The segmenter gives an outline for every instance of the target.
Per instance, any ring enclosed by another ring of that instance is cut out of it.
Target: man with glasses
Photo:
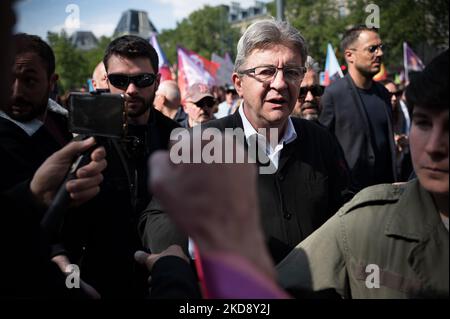
[[[238,110],[232,115],[203,124],[201,128],[217,128],[223,131],[228,127],[242,133],[246,148],[257,140],[260,152],[259,167],[272,167],[271,173],[261,169],[258,178],[259,200],[263,228],[274,260],[279,261],[298,243],[325,222],[343,203],[343,194],[347,184],[345,162],[339,155],[338,145],[326,130],[308,121],[290,117],[298,96],[301,82],[306,71],[304,65],[307,55],[305,41],[299,32],[287,23],[273,20],[264,20],[255,23],[248,28],[238,43],[234,74],[232,78],[235,89],[243,101]],[[185,248],[187,239],[173,233],[174,229],[166,214],[156,208],[147,210],[141,220],[144,242],[163,250],[172,244],[178,244]]]
[[[184,121],[180,123],[182,127],[186,128],[190,128],[203,123],[210,121],[213,117],[213,109],[216,102],[212,93],[209,87],[206,84],[196,83],[189,87],[186,93],[183,106],[184,110],[187,115]]]
[[[323,109],[319,119],[320,123],[327,127],[335,135],[343,149],[351,174],[353,184],[356,190],[375,184],[396,182],[395,155],[391,118],[391,109],[388,92],[382,85],[373,81],[373,76],[379,72],[383,56],[383,46],[376,29],[361,26],[350,29],[346,32],[341,42],[341,47],[348,65],[348,74],[343,78],[339,79],[327,87],[321,100]]]
[[[404,181],[408,179],[412,171],[412,166],[409,148],[409,139],[408,137],[411,124],[408,108],[403,104],[401,102],[404,91],[399,88],[392,80],[388,79],[381,82],[389,92],[392,109],[392,118],[394,138],[396,149],[396,163],[397,173],[401,181]]]
[[[305,65],[307,71],[301,83],[300,88],[300,92],[296,104],[292,113],[292,116],[306,119],[307,120],[318,121],[319,116],[321,112],[320,98],[323,93],[323,88],[320,84],[319,77],[319,69],[318,64],[312,57],[308,56]]]

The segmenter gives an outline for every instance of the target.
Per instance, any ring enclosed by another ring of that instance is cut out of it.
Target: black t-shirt
[[[369,122],[371,133],[371,141],[375,157],[374,176],[376,180],[376,183],[389,183],[393,181],[393,176],[391,160],[391,153],[389,139],[389,124],[384,100],[379,95],[375,87],[373,85],[370,89],[366,90],[359,88],[357,89],[363,103]]]

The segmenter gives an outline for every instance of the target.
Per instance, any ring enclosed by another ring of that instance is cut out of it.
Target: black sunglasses
[[[212,99],[206,98],[205,99],[201,99],[201,100],[195,103],[194,104],[199,107],[203,109],[212,108],[214,107],[215,103],[216,102]]]
[[[395,92],[389,92],[389,96],[391,97],[395,95],[397,98],[401,97],[403,95],[403,91],[397,91]]]
[[[380,49],[380,50],[384,50],[387,48],[382,44],[378,44],[380,45],[372,45],[367,48],[368,51],[373,54],[374,53]]]
[[[322,95],[324,91],[322,86],[318,85],[311,85],[313,86],[309,86],[301,87],[300,89],[299,98],[302,99],[306,98],[308,92],[312,92],[310,93],[315,97],[317,97],[322,96]]]
[[[130,83],[134,84],[139,88],[143,88],[151,86],[156,80],[156,75],[151,73],[145,73],[137,75],[133,76],[129,76],[124,74],[108,74],[108,78],[110,83],[115,87],[121,89],[127,89]]]

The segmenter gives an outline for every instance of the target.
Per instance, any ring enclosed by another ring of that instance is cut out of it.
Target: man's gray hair
[[[314,79],[318,84],[320,81],[320,68],[318,62],[315,61],[311,56],[307,56],[306,63],[305,61],[305,66],[307,70],[307,72],[312,71],[314,72]]]
[[[318,62],[315,61],[311,56],[307,56],[306,63],[305,61],[305,66],[307,70],[307,71],[311,70],[315,72],[315,73],[319,73],[320,72],[320,68]]]
[[[285,45],[291,47],[299,53],[304,64],[307,56],[307,50],[305,40],[298,30],[293,27],[287,22],[274,20],[261,20],[250,25],[239,40],[237,47],[237,54],[235,64],[235,72],[238,72],[245,63],[249,55],[256,49],[264,49],[269,48],[275,45]]]

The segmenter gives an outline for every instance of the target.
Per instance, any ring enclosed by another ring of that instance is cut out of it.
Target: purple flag
[[[421,60],[408,45],[405,41],[403,44],[404,54],[404,65],[406,82],[409,82],[409,72],[413,71],[417,72],[423,70],[425,66]]]

